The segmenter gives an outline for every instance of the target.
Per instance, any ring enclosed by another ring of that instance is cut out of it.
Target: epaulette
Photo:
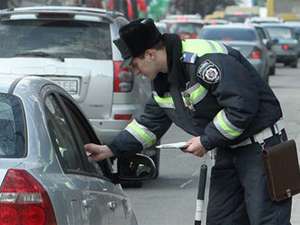
[[[197,54],[196,53],[188,52],[183,52],[183,54],[181,58],[182,62],[189,63],[193,63],[191,64],[195,63],[197,56]]]

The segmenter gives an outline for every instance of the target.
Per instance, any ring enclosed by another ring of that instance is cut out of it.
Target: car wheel
[[[120,183],[123,188],[141,188],[143,186],[143,182],[141,181],[121,181]]]
[[[155,180],[159,175],[160,163],[160,149],[155,149],[156,154],[155,152],[155,154],[151,156],[152,161],[153,160],[156,167],[156,175],[154,177]]]
[[[276,68],[275,65],[271,67],[270,66],[269,75],[275,75]]]
[[[298,66],[298,58],[297,58],[289,65],[293,68],[297,68]]]

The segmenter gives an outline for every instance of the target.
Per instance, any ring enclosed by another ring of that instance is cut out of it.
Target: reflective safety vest
[[[196,39],[192,39],[188,40],[182,41],[182,55],[183,53],[182,61],[186,63],[194,63],[197,57],[200,57],[206,54],[215,53],[228,54],[227,48],[221,43],[213,41]],[[148,129],[139,123],[134,119],[125,129],[132,134],[136,139],[140,141],[144,148],[150,147],[152,145],[157,141],[157,136]],[[222,109],[216,116],[213,121],[216,127],[223,135],[229,139],[233,139],[239,136],[243,131],[243,129],[238,128],[231,123],[226,117],[226,115]],[[181,93],[185,106],[193,110],[195,105],[203,99],[206,95],[208,91],[204,86],[199,83],[195,83],[195,84],[186,90]],[[161,97],[153,90],[153,97],[156,102],[161,108],[170,109],[175,109],[175,105],[173,100],[169,92],[162,97]]]

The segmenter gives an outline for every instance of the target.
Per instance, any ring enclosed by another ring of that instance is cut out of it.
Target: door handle
[[[117,208],[117,203],[115,201],[111,201],[107,203],[108,208],[112,210],[115,210],[116,206]]]
[[[89,197],[83,200],[82,199],[82,204],[84,208],[88,208],[91,207],[91,206],[95,200],[95,199],[89,196]]]
[[[82,206],[85,208],[89,208],[90,206],[89,202],[87,201],[89,200],[82,200]]]

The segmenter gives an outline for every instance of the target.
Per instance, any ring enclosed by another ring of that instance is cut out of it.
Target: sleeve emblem
[[[217,65],[213,63],[209,60],[206,60],[199,66],[197,72],[197,76],[205,82],[209,84],[213,84],[218,83],[221,78],[221,72]]]

